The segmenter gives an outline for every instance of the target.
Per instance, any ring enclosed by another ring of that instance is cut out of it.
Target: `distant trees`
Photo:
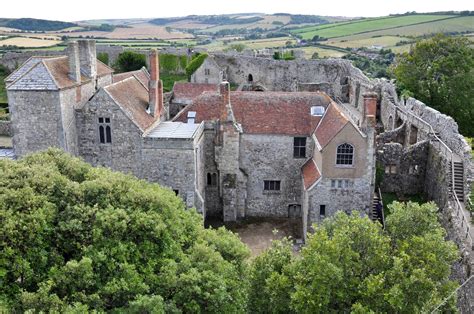
[[[418,99],[441,112],[453,117],[459,125],[460,132],[470,137],[474,137],[474,128],[472,122],[474,118],[474,74],[474,49],[471,42],[467,38],[459,37],[450,37],[442,35],[438,35],[433,38],[417,42],[408,53],[404,53],[398,58],[393,70],[398,82],[398,87],[402,90],[408,90]]]
[[[101,52],[97,54],[97,59],[103,63],[107,65],[109,64],[109,54],[105,52]]]
[[[246,262],[248,250],[235,235],[223,229],[214,230],[204,229],[201,217],[193,210],[186,210],[184,203],[171,190],[102,168],[95,168],[58,150],[49,151],[29,156],[19,161],[0,160],[0,292],[0,312],[67,312],[110,311],[139,313],[176,312],[223,312],[228,313],[245,312],[247,295]]]
[[[114,66],[115,69],[119,72],[125,72],[137,70],[141,69],[141,68],[146,66],[146,59],[145,55],[132,51],[125,51],[121,53],[120,53],[118,57]]]
[[[420,205],[413,203],[404,204],[394,203],[391,209],[392,213],[386,220],[387,232],[366,218],[362,218],[357,214],[349,216],[341,212],[333,218],[327,220],[310,235],[300,257],[296,257],[291,254],[291,245],[289,241],[274,242],[272,248],[255,259],[250,274],[249,307],[258,313],[307,313],[344,312],[369,313],[374,312],[397,313],[413,313],[428,312],[435,307],[456,288],[456,283],[449,280],[450,266],[457,258],[457,249],[454,243],[444,240],[445,232],[437,220],[436,206],[431,203]],[[449,311],[455,310],[455,300],[451,299],[443,309]]]

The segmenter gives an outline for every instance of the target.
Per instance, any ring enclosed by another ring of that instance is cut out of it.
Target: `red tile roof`
[[[318,141],[321,148],[324,148],[342,129],[349,121],[347,117],[343,114],[336,104],[332,102],[328,107],[323,117],[320,122],[315,131],[315,135]]]
[[[323,93],[299,92],[231,92],[230,99],[236,121],[242,125],[244,133],[261,134],[302,135],[310,135],[321,118],[312,116],[309,109],[313,106],[328,106],[331,101],[329,97]],[[187,111],[196,111],[196,124],[204,121],[217,120],[219,117],[219,107],[222,102],[222,97],[217,93],[206,92],[195,99],[192,105],[188,106],[175,117],[175,121],[185,122],[187,119]]]
[[[127,116],[143,131],[144,131],[155,122],[155,118],[148,114],[147,109],[149,105],[149,98],[148,91],[135,76],[133,76],[105,87],[104,89],[122,109]]]
[[[310,159],[303,165],[302,170],[301,168],[304,184],[305,189],[308,190],[312,185],[318,181],[321,176],[321,174],[318,169],[314,160],[315,159]]]
[[[144,67],[139,70],[115,74],[113,76],[113,83],[115,83],[126,79],[130,77],[135,76],[143,85],[147,87],[148,85],[149,80],[150,76],[146,68]]]
[[[173,96],[176,102],[187,102],[191,103],[195,98],[199,96],[204,92],[213,92],[217,91],[217,85],[215,84],[196,83],[182,82],[175,82],[173,89]]]

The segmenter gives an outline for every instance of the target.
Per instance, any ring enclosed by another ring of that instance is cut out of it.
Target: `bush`
[[[193,73],[203,64],[203,63],[208,56],[208,55],[204,53],[202,54],[197,54],[189,63],[186,68],[186,73],[189,80]]]
[[[109,57],[108,53],[104,52],[102,52],[97,54],[97,59],[103,63],[107,65],[109,64]]]
[[[249,254],[248,250],[234,234],[224,230],[204,230],[202,218],[193,210],[186,210],[184,203],[170,189],[103,168],[96,168],[55,149],[29,156],[19,161],[0,160],[0,220],[2,224],[0,231],[0,308],[10,312],[63,312],[112,311],[142,313],[157,307],[168,311],[201,312],[244,312],[246,308],[247,289],[245,260]]]

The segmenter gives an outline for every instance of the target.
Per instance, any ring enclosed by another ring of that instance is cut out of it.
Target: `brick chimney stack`
[[[94,80],[97,75],[97,63],[96,48],[96,44],[95,40],[78,40],[79,52],[80,68],[82,73],[86,76]]]
[[[80,65],[79,54],[79,50],[78,43],[75,41],[71,41],[69,42],[68,43],[68,51],[69,73],[69,77],[75,82],[80,83],[81,81]]]
[[[159,69],[159,58],[158,53],[156,49],[152,49],[149,56],[150,68],[149,94],[150,114],[154,117],[160,117],[163,111],[163,90],[162,81],[160,80]]]
[[[378,96],[376,93],[372,92],[368,92],[363,95],[364,102],[365,120],[367,126],[375,127],[376,123],[376,119],[377,101]]]
[[[224,81],[219,84],[219,94],[221,95],[222,99],[222,106],[220,112],[220,121],[223,122],[233,118],[229,116],[229,113],[231,113],[230,98],[230,86],[229,82],[225,81]]]

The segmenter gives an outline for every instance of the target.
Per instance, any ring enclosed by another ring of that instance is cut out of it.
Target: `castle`
[[[10,109],[15,155],[21,156],[50,147],[58,147],[94,165],[107,167],[167,186],[183,199],[188,207],[194,207],[206,217],[217,217],[225,221],[233,221],[247,217],[286,217],[300,220],[305,232],[311,223],[332,215],[338,210],[357,210],[368,213],[374,193],[375,167],[375,137],[377,94],[358,95],[364,113],[356,120],[323,91],[231,91],[229,83],[221,78],[210,83],[177,83],[170,102],[164,102],[162,84],[159,77],[159,59],[156,51],[150,51],[150,73],[145,69],[114,75],[112,69],[96,59],[95,41],[89,40],[68,43],[68,56],[32,57],[6,79]],[[341,86],[347,78],[338,78],[335,89]],[[173,113],[171,104],[179,104]]]

